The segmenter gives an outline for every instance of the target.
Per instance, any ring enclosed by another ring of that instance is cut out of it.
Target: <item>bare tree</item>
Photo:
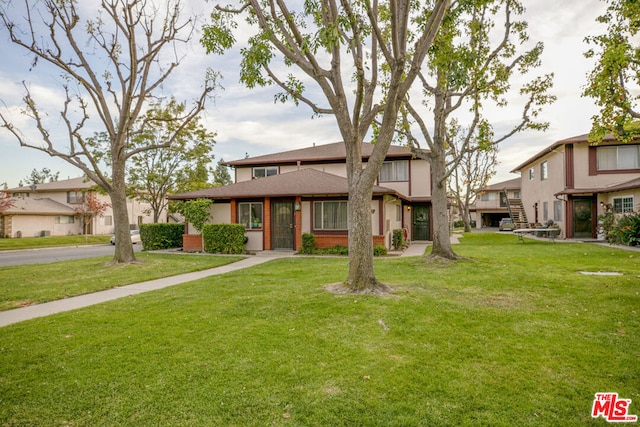
[[[486,185],[491,177],[495,174],[495,168],[497,161],[498,145],[481,146],[474,137],[469,147],[465,146],[466,142],[459,126],[452,126],[451,142],[449,156],[457,166],[453,169],[448,182],[448,192],[456,205],[461,215],[465,232],[471,232],[470,208],[475,202],[478,191]]]
[[[517,91],[511,89],[516,75],[524,75],[540,65],[540,58],[543,48],[542,43],[537,43],[527,50],[526,22],[516,20],[525,10],[518,0],[471,0],[456,3],[440,31],[423,69],[419,75],[423,96],[408,100],[406,104],[406,118],[402,128],[415,155],[429,160],[431,167],[433,222],[433,244],[430,257],[458,258],[451,247],[447,206],[447,180],[463,155],[474,146],[470,142],[474,138],[480,146],[496,145],[524,129],[545,130],[549,124],[535,121],[542,106],[553,102],[556,98],[546,92],[552,87],[552,75],[538,76],[520,85],[518,95],[526,100],[520,118],[500,136],[495,136],[488,115],[488,109],[508,106],[508,96]],[[450,121],[457,116],[468,121],[462,147],[455,155],[447,157],[450,145]],[[501,19],[502,31],[497,38],[494,31]],[[433,128],[427,125],[426,116],[433,118]],[[415,135],[411,130],[412,124],[419,128]],[[422,101],[422,109],[415,100]]]
[[[237,10],[218,6],[212,17],[212,24],[206,27],[202,41],[210,52],[220,53],[234,44],[238,22],[233,19],[244,15],[247,24],[258,31],[248,40],[243,52],[241,79],[249,88],[274,84],[283,92],[275,96],[278,101],[290,100],[307,105],[316,114],[333,115],[345,144],[349,193],[348,211],[349,233],[349,272],[343,287],[352,292],[368,292],[387,291],[388,287],[378,282],[374,274],[370,204],[373,187],[393,138],[399,109],[421,66],[449,6],[449,0],[413,2],[408,0],[361,2],[328,0],[299,2],[299,10],[293,10],[280,0],[245,0]],[[375,132],[375,148],[365,165],[362,160],[363,140],[371,130],[374,121],[380,117],[380,125]]]
[[[47,65],[60,72],[64,98],[59,117],[65,129],[66,141],[56,141],[47,112],[41,109],[28,84],[24,83],[24,111],[34,122],[39,142],[22,133],[5,113],[0,113],[1,125],[15,136],[21,145],[61,158],[80,169],[109,194],[113,208],[116,240],[114,263],[136,261],[130,240],[125,187],[125,168],[128,159],[142,151],[171,146],[176,136],[199,114],[215,84],[215,74],[210,72],[204,80],[200,95],[184,114],[175,118],[175,133],[161,142],[133,148],[128,143],[138,132],[144,132],[147,122],[135,127],[136,121],[151,100],[159,95],[163,85],[182,60],[179,46],[190,42],[195,25],[194,18],[182,19],[180,0],[168,1],[159,8],[145,0],[101,0],[96,14],[82,18],[78,7],[90,7],[71,0],[50,0],[36,1],[24,0],[25,10],[19,11],[11,10],[11,2],[0,8],[0,18],[13,43],[33,55],[32,67]],[[107,136],[107,146],[96,146],[96,140],[91,138],[97,128],[102,128]],[[103,166],[108,156],[108,167]]]

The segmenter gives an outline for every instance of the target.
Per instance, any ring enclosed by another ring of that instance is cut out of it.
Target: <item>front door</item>
[[[413,227],[412,240],[417,241],[423,241],[430,240],[430,213],[429,206],[424,205],[422,206],[413,206]]]
[[[277,250],[294,250],[294,208],[292,202],[272,202],[272,249]]]
[[[577,198],[573,200],[573,215],[574,237],[577,238],[592,238],[594,227],[593,223],[592,198]]]

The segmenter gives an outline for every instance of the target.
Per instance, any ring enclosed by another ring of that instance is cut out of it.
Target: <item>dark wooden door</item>
[[[578,198],[573,200],[573,212],[574,238],[589,238],[593,237],[594,230],[592,202],[592,199],[582,199]]]
[[[294,250],[294,210],[292,202],[272,202],[272,249],[276,250],[281,249]]]
[[[413,206],[413,227],[412,240],[417,241],[423,241],[430,240],[430,213],[429,206]]]

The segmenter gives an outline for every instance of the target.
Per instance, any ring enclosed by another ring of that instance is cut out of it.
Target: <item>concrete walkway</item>
[[[0,327],[6,326],[23,321],[81,308],[121,298],[201,279],[207,277],[218,275],[258,265],[273,259],[293,256],[295,252],[264,251],[240,261],[226,265],[210,269],[163,278],[119,287],[97,292],[34,305],[16,309],[0,312]],[[430,242],[417,241],[412,243],[400,256],[419,256],[424,255],[426,249]],[[452,236],[452,244],[458,243],[457,236]]]
[[[268,251],[237,262],[210,269],[163,278],[114,288],[103,291],[73,297],[11,310],[0,312],[0,327],[31,319],[85,307],[124,297],[138,294],[196,280],[211,276],[218,275],[261,264],[277,258],[289,257],[293,252],[274,252]]]

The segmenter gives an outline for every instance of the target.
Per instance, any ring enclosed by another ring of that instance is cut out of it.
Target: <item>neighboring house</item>
[[[170,196],[174,200],[205,198],[214,200],[211,210],[212,223],[240,223],[246,227],[248,240],[247,251],[287,249],[296,250],[301,248],[303,233],[314,233],[318,247],[329,247],[338,244],[347,246],[347,205],[348,189],[345,148],[344,143],[335,143],[255,157],[225,163],[235,168],[235,184]],[[374,190],[371,205],[371,221],[374,243],[390,247],[393,229],[405,229],[408,238],[414,240],[431,240],[431,197],[430,168],[427,161],[415,158],[404,148],[391,145]],[[372,145],[365,143],[363,147],[363,162],[367,161],[372,151]]]
[[[516,200],[521,199],[521,188],[520,177],[509,180],[487,185],[479,191],[473,208],[476,214],[476,228],[491,227],[498,227],[500,219],[510,217],[509,208],[509,199]]]
[[[615,214],[636,211],[640,208],[640,137],[625,145],[609,136],[597,145],[590,145],[587,134],[558,141],[520,165],[511,172],[521,172],[521,193],[528,219],[536,224],[545,224],[551,219],[561,227],[561,236],[568,238],[595,238],[597,230],[597,217],[610,208]]]
[[[102,216],[94,216],[89,223],[85,224],[76,210],[84,206],[86,192],[93,192],[97,200],[104,203],[110,203],[109,197],[98,193],[93,190],[95,183],[83,177],[70,179],[5,190],[13,199],[14,206],[0,213],[0,236],[8,238],[23,237],[53,236],[87,234],[110,234],[114,233],[113,210],[109,207]],[[152,216],[145,212],[149,212],[149,205],[130,198],[128,205],[128,210],[131,228],[137,228],[140,224],[152,222]]]

